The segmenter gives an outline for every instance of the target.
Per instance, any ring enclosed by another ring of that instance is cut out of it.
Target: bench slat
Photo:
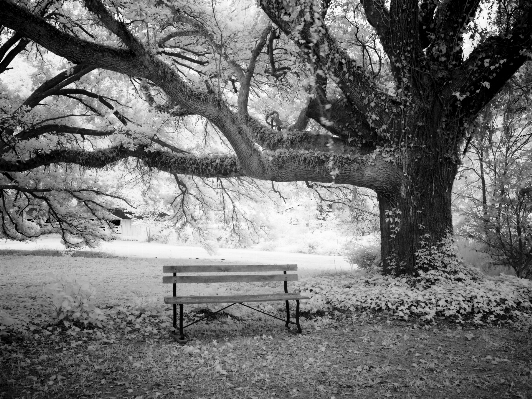
[[[285,300],[310,299],[309,297],[301,295],[297,293],[279,293],[275,294],[246,295],[224,296],[197,296],[175,297],[165,297],[163,301],[167,304],[194,304],[217,303],[229,303],[252,302],[261,302]]]
[[[287,274],[265,275],[257,275],[247,274],[245,275],[214,275],[210,276],[208,275],[186,276],[163,276],[163,283],[207,283],[230,282],[250,282],[273,281],[298,281],[298,274]]]
[[[163,273],[180,273],[213,272],[246,272],[279,271],[297,271],[297,264],[273,264],[271,265],[196,265],[174,266],[163,266]]]

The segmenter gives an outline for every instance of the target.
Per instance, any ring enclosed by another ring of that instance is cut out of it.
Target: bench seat
[[[166,304],[194,304],[217,303],[231,303],[254,302],[261,302],[291,300],[310,299],[309,297],[301,295],[297,293],[274,293],[270,294],[248,295],[224,296],[199,296],[167,297],[163,298]]]

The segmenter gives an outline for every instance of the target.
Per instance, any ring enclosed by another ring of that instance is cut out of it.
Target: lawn
[[[4,336],[1,346],[0,398],[70,398],[74,397],[115,398],[378,398],[382,397],[401,398],[532,398],[532,346],[529,331],[510,327],[484,327],[460,326],[444,322],[428,325],[413,321],[400,321],[383,314],[359,313],[306,314],[302,319],[303,334],[299,335],[285,329],[283,323],[246,310],[230,309],[228,313],[191,327],[188,331],[193,340],[182,347],[171,338],[171,309],[161,300],[172,288],[161,283],[162,264],[199,263],[216,263],[222,260],[123,258],[94,253],[83,256],[50,256],[59,253],[50,251],[28,256],[4,250],[0,255],[0,308],[16,316],[25,316],[45,328],[36,328],[29,334]],[[60,277],[89,280],[96,291],[93,301],[107,314],[104,328],[84,329],[50,325],[50,308],[37,299],[43,298],[42,286],[55,281]],[[331,268],[325,271],[329,278],[343,278]],[[210,287],[211,292],[219,292],[223,288]],[[242,288],[253,292],[257,286]],[[311,275],[303,273],[304,279]]]

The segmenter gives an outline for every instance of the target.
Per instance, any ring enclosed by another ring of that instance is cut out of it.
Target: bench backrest
[[[209,283],[232,282],[250,282],[273,281],[298,281],[297,264],[289,264],[281,265],[277,264],[275,265],[197,265],[175,266],[163,266],[163,273],[173,273],[173,276],[163,276],[163,283],[169,283],[173,284],[180,283]],[[273,272],[275,271],[284,273],[270,274],[256,274],[266,272]],[[228,273],[241,273],[239,274],[226,274]],[[193,275],[182,275],[184,274],[195,274]]]

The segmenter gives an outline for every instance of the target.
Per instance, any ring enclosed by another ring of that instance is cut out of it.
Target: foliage
[[[105,315],[99,308],[95,306],[92,299],[95,292],[88,282],[78,282],[74,280],[63,280],[43,287],[43,292],[48,296],[55,313],[55,321],[69,327],[73,324],[87,328],[92,326],[101,327],[105,319]]]
[[[532,124],[528,110],[530,106],[532,85],[532,69],[526,68],[516,75],[512,80],[483,113],[472,131],[470,144],[462,175],[464,186],[458,192],[458,197],[461,201],[460,211],[468,218],[461,226],[460,233],[483,243],[487,251],[492,257],[494,265],[502,265],[512,268],[519,277],[532,278],[532,182],[530,178],[532,171]]]
[[[439,320],[445,320],[456,323],[491,324],[502,324],[529,320],[532,315],[532,282],[511,276],[489,277],[477,280],[465,279],[461,281],[448,281],[443,273],[438,281],[429,286],[424,287],[407,277],[394,278],[377,274],[368,275],[358,273],[310,278],[300,283],[301,292],[312,297],[305,306],[315,312],[320,311],[328,313],[334,310],[341,311],[372,311],[388,313],[400,319],[419,319],[426,322],[435,322]]]
[[[35,268],[27,274],[8,274],[7,270],[16,268],[15,256],[8,259],[10,266],[2,262],[4,281],[25,297],[30,296],[32,286],[40,279],[50,278],[48,269],[72,267],[81,260],[78,272],[88,272],[100,285],[101,308],[107,317],[101,328],[90,329],[44,323],[29,334],[0,334],[0,362],[2,369],[0,392],[11,398],[43,397],[66,398],[89,396],[164,398],[184,397],[225,399],[309,397],[324,399],[342,396],[364,398],[387,397],[503,397],[508,394],[525,397],[532,388],[530,356],[532,349],[528,331],[520,331],[516,328],[425,323],[420,317],[411,317],[406,321],[366,307],[354,312],[343,310],[337,303],[332,307],[328,298],[344,289],[344,285],[353,282],[352,290],[370,289],[375,292],[371,297],[376,306],[376,282],[381,285],[379,296],[386,298],[387,289],[395,290],[395,285],[385,286],[382,281],[397,281],[388,277],[368,276],[362,273],[345,275],[326,275],[309,280],[331,290],[327,295],[317,292],[311,295],[323,300],[318,317],[306,317],[315,302],[301,301],[303,334],[294,334],[286,329],[283,322],[250,311],[242,317],[225,316],[190,326],[188,331],[193,339],[185,346],[178,345],[171,337],[172,325],[171,307],[163,304],[160,280],[145,277],[159,272],[163,261],[155,259],[129,259],[127,264],[117,259],[105,259],[109,267],[101,269],[102,259],[64,258],[70,262],[57,266],[58,258],[52,256],[47,263],[42,256],[31,261],[24,255],[17,262],[26,262],[23,269]],[[1,306],[14,307],[24,302],[16,295],[2,291]],[[124,296],[124,292],[157,299],[141,306],[133,305],[135,298]],[[515,278],[509,280],[513,290],[518,282],[529,288],[529,282]],[[130,277],[118,279],[112,275],[118,270]],[[450,302],[457,291],[448,290]],[[24,309],[29,315],[31,305]]]
[[[380,247],[378,238],[374,236],[364,236],[350,241],[346,246],[346,257],[349,264],[368,271],[372,270],[376,267],[375,263],[380,259]]]
[[[457,255],[458,251],[453,236],[449,235],[436,245],[432,245],[429,240],[423,241],[420,249],[416,253],[416,260],[419,267],[417,274],[413,276],[411,280],[422,287],[429,286],[442,282],[460,282],[477,281],[482,279],[483,274],[477,269],[465,264]]]

